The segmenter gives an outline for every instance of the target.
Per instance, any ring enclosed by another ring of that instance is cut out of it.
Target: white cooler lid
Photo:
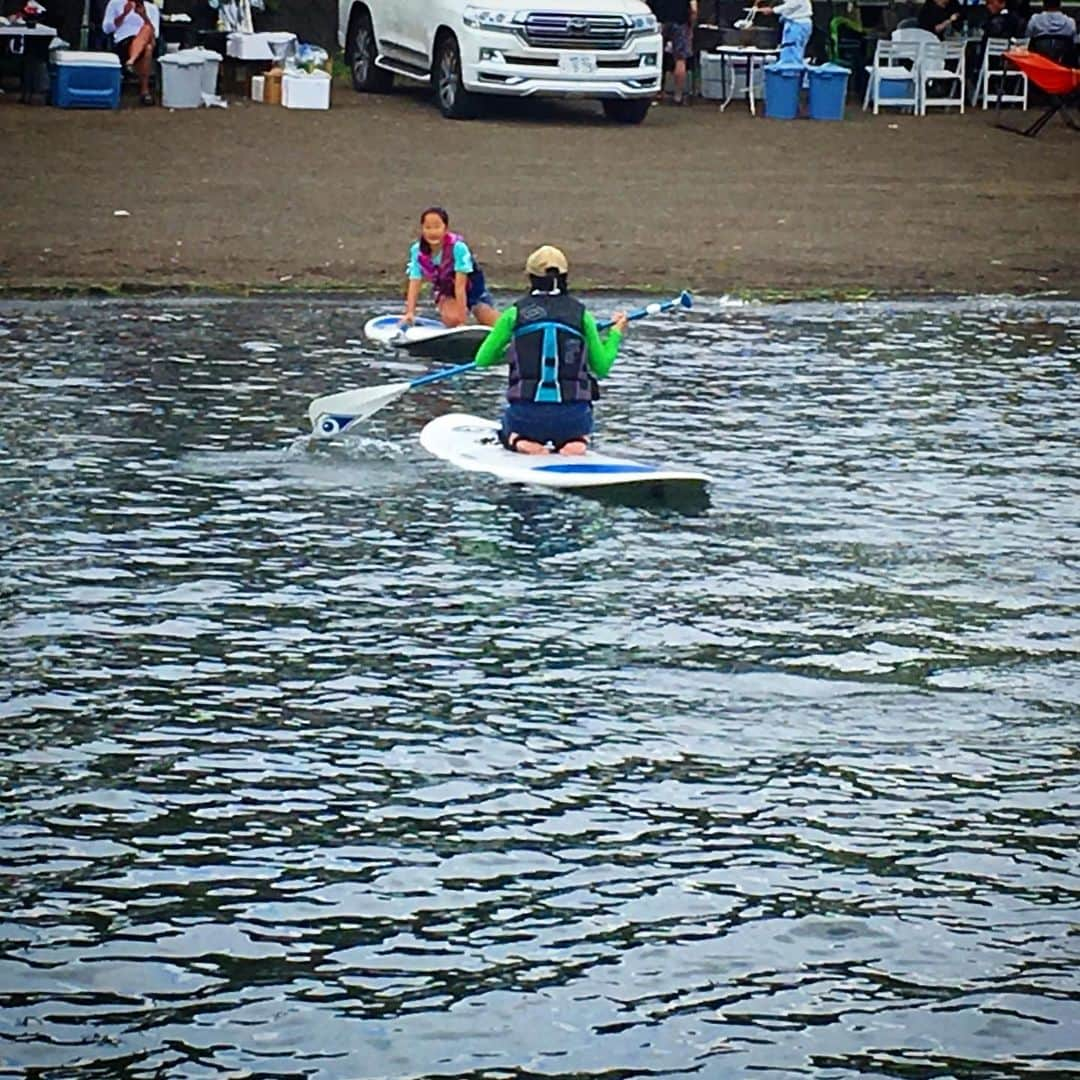
[[[184,50],[165,55],[160,58],[160,63],[167,64],[185,66],[201,66],[204,62],[204,57],[194,50]]]
[[[119,58],[116,54],[107,52],[87,51],[82,51],[66,49],[56,49],[50,55],[50,62],[59,66],[73,65],[78,66],[108,67],[117,68],[121,67]]]
[[[282,31],[244,32],[232,30],[229,34],[229,40],[239,41],[244,39],[251,40],[258,40],[268,43],[277,43],[282,44],[290,42],[296,39],[296,34],[292,32]]]

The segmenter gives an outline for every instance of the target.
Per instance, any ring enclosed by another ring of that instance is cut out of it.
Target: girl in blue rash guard
[[[407,270],[408,282],[403,323],[411,324],[415,319],[417,305],[423,281],[432,283],[434,301],[445,327],[464,326],[470,311],[479,324],[491,326],[498,317],[491,295],[487,290],[483,272],[475,262],[468,246],[461,236],[449,231],[449,216],[442,207],[428,207],[420,216],[420,237],[411,245]]]

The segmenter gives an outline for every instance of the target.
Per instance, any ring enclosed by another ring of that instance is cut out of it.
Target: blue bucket
[[[801,88],[805,70],[804,64],[776,63],[765,66],[764,71],[765,101],[765,115],[770,118],[791,120],[798,115]]]
[[[839,65],[830,63],[807,69],[809,84],[809,115],[812,120],[843,120],[849,70]]]

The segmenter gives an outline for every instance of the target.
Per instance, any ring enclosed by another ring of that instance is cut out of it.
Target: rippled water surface
[[[470,375],[403,396],[351,443],[308,445],[307,399],[339,388],[412,378],[427,367],[374,353],[359,332],[374,302],[299,301],[0,304],[0,898],[0,1074],[34,1077],[281,1077],[508,1080],[677,1076],[1008,1077],[1080,1075],[1077,741],[1080,716],[1079,306],[1059,302],[740,306],[708,301],[684,318],[637,323],[600,406],[603,445],[702,467],[716,478],[704,513],[636,508],[506,486],[428,458],[416,437],[426,419],[452,409],[495,414],[500,376]]]

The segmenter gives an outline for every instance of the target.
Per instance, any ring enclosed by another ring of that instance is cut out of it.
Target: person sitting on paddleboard
[[[440,207],[428,207],[420,215],[420,237],[411,245],[407,271],[408,279],[406,306],[402,322],[410,324],[415,320],[417,304],[423,281],[432,282],[434,300],[444,325],[451,328],[464,325],[471,311],[477,322],[490,327],[499,318],[487,289],[483,272],[476,263],[468,246],[460,236],[449,231],[449,215]]]
[[[563,252],[547,244],[532,253],[525,264],[531,291],[503,312],[475,356],[476,367],[491,367],[510,359],[509,384],[499,437],[505,448],[527,454],[547,454],[551,445],[558,454],[575,455],[585,454],[593,427],[593,401],[598,395],[596,380],[605,377],[613,366],[628,320],[623,312],[615,314],[611,331],[602,339],[594,317],[568,293],[568,264]]]

